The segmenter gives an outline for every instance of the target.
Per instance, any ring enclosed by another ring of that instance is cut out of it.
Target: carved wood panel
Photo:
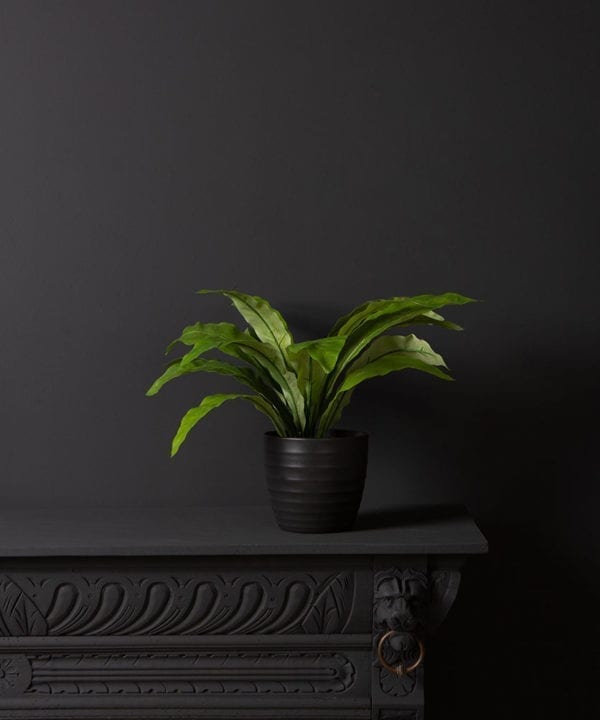
[[[429,589],[429,579],[424,572],[411,568],[401,569],[393,567],[379,571],[374,577],[374,609],[373,614],[374,642],[375,648],[383,634],[391,630],[398,632],[398,636],[387,642],[384,652],[385,659],[392,664],[406,662],[414,648],[413,633],[422,631],[428,609]],[[410,695],[415,689],[417,682],[417,671],[407,673],[400,676],[389,671],[384,667],[379,666],[379,686],[384,693],[399,697]]]
[[[146,572],[68,571],[61,569],[54,572],[0,572],[0,637],[46,636],[135,635],[290,634],[334,634],[367,630],[368,614],[363,606],[357,617],[357,571],[353,569],[272,570],[262,571],[238,567],[229,571],[194,570],[169,572],[153,569]],[[362,570],[363,584],[367,573]]]
[[[419,641],[424,644],[428,634],[434,631],[444,619],[456,597],[460,581],[460,572],[455,569],[429,569],[423,559],[415,566],[378,566],[374,575],[373,634],[373,648],[374,662],[372,678],[372,693],[374,709],[379,707],[377,720],[423,720],[423,664],[410,672],[391,672],[381,661],[378,654],[379,642],[383,638],[381,650],[383,661],[394,668],[410,667],[419,655]]]
[[[226,651],[205,653],[196,652],[112,653],[52,653],[32,655],[0,655],[0,697],[32,694],[37,695],[79,695],[87,697],[101,695],[127,696],[132,695],[160,695],[236,694],[308,694],[343,693],[352,687],[357,672],[350,659],[341,653],[317,652],[296,653],[284,652],[238,652]]]
[[[99,718],[104,707],[117,717],[126,708],[137,720],[148,720],[159,707],[168,710],[168,717],[196,719],[194,708],[202,708],[201,717],[234,707],[231,717],[245,717],[252,708],[281,709],[278,720],[315,707],[315,717],[382,720],[423,720],[423,668],[399,676],[378,665],[376,650],[379,638],[391,629],[398,633],[386,643],[384,656],[392,665],[412,656],[411,637],[425,638],[444,618],[457,593],[460,574],[451,567],[429,568],[427,558],[323,558],[293,558],[103,559],[7,561],[0,565],[0,720]]]

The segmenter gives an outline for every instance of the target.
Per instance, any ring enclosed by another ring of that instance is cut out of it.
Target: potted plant
[[[146,393],[152,397],[168,382],[175,378],[197,372],[211,372],[232,377],[250,389],[250,393],[210,394],[184,415],[172,442],[171,455],[175,455],[193,427],[210,412],[230,400],[243,398],[272,421],[274,430],[265,434],[266,478],[276,520],[282,529],[297,532],[331,532],[349,529],[353,524],[361,501],[366,472],[368,437],[366,433],[335,429],[357,385],[370,378],[406,369],[422,371],[445,380],[450,380],[444,360],[428,343],[412,334],[404,335],[386,334],[391,330],[409,325],[432,325],[455,330],[462,329],[436,312],[444,306],[465,304],[473,300],[455,293],[388,298],[366,302],[338,320],[326,337],[295,343],[284,318],[265,299],[233,290],[200,290],[200,294],[215,293],[229,298],[248,326],[244,330],[231,323],[197,323],[184,328],[182,334],[167,347],[167,354],[180,343],[187,347],[185,354],[172,361]],[[230,362],[206,354],[215,351],[236,361]]]

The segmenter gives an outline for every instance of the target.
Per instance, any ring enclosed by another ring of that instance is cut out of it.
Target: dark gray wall
[[[287,315],[298,338],[324,333],[339,313],[370,297],[456,289],[486,302],[447,314],[467,327],[461,335],[432,330],[427,336],[449,361],[458,382],[450,385],[409,373],[374,381],[359,391],[344,423],[373,434],[366,507],[419,502],[466,502],[491,540],[491,555],[471,565],[460,602],[429,655],[430,718],[591,717],[597,699],[583,672],[598,668],[598,545],[592,540],[598,505],[597,423],[598,309],[598,182],[599,74],[597,5],[591,2],[30,2],[0,2],[0,310],[3,346],[0,358],[1,501],[8,505],[148,505],[266,502],[261,467],[262,418],[243,405],[226,406],[197,429],[175,461],[168,460],[168,443],[182,412],[210,391],[233,385],[198,376],[174,384],[152,401],[143,392],[161,368],[163,347],[189,321],[233,319],[226,302],[193,294],[200,287],[234,287],[266,296]]]

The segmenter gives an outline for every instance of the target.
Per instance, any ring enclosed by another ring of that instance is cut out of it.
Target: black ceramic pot
[[[325,438],[281,438],[274,432],[265,433],[265,460],[267,484],[276,521],[283,530],[302,533],[318,533],[337,532],[350,529],[354,522],[362,499],[368,456],[368,433],[337,430]]]

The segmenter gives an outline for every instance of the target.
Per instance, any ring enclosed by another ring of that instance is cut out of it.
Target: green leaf
[[[344,337],[327,337],[295,344],[287,348],[288,355],[296,373],[298,386],[304,398],[306,421],[303,436],[308,437],[314,436],[321,406],[328,373],[334,367],[345,341]]]
[[[204,398],[200,404],[196,407],[192,408],[186,412],[181,421],[178,429],[172,441],[171,458],[176,454],[192,428],[209,413],[220,406],[226,401],[240,398],[240,394],[215,394]]]
[[[369,309],[369,316],[366,311],[358,313],[357,317],[349,321],[354,327],[346,342],[335,369],[329,379],[327,392],[330,396],[335,395],[336,387],[343,374],[351,364],[373,340],[392,328],[411,324],[415,320],[423,315],[424,309],[433,310],[448,304],[461,304],[472,302],[470,298],[454,293],[447,293],[439,296],[423,295],[396,301],[376,301],[368,305],[376,306]],[[435,320],[435,317],[429,317],[428,320]]]
[[[262,380],[280,391],[282,399],[292,416],[294,425],[299,433],[303,430],[305,422],[304,399],[298,387],[296,377],[281,360],[280,350],[267,343],[261,342],[248,332],[243,332],[231,323],[202,324],[197,323],[185,328],[177,342],[192,345],[192,349],[181,359],[182,366],[188,365],[207,349],[217,349],[225,354],[245,361],[260,371]]]
[[[317,430],[317,437],[324,437],[332,427],[333,429],[341,418],[344,410],[350,402],[354,389],[343,392],[339,392],[322,415]]]
[[[446,364],[442,356],[435,352],[428,342],[417,337],[413,334],[405,336],[392,336],[390,335],[382,336],[373,341],[370,345],[350,368],[351,371],[355,370],[379,359],[387,355],[401,353],[407,354],[430,365],[446,367]]]
[[[463,328],[455,323],[445,320],[445,318],[439,314],[433,311],[427,311],[413,318],[410,322],[411,325],[416,324],[422,324],[434,326],[437,326],[456,331],[462,331]]]
[[[350,371],[344,380],[340,388],[340,393],[349,390],[365,380],[375,377],[384,376],[391,372],[406,369],[416,369],[433,375],[439,378],[447,380],[452,380],[451,376],[441,370],[437,367],[420,360],[409,354],[398,352],[381,357],[356,370]]]
[[[175,378],[197,372],[204,372],[215,373],[226,376],[230,376],[257,392],[268,404],[274,408],[279,416],[279,424],[293,434],[294,421],[286,404],[269,377],[265,372],[254,367],[243,367],[213,359],[198,358],[184,365],[180,364],[183,358],[171,362],[165,371],[153,384],[146,393],[147,397],[154,395],[168,382]]]
[[[295,374],[286,368],[279,362],[277,350],[271,345],[256,339],[248,333],[239,331],[235,326],[226,330],[223,336],[224,342],[220,344],[218,349],[225,354],[242,360],[250,364],[259,371],[264,382],[272,386],[279,391],[283,400],[292,416],[296,428],[299,433],[304,427],[305,422],[304,399],[299,389]]]
[[[398,312],[407,308],[415,308],[417,307],[410,297],[394,297],[386,299],[381,299],[369,301],[362,304],[355,308],[348,314],[337,321],[329,333],[330,336],[339,335],[349,335],[353,332],[364,322],[381,314],[386,313]]]
[[[170,352],[177,343],[182,343],[193,348],[180,360],[184,365],[198,357],[206,351],[217,348],[224,342],[229,341],[232,334],[241,332],[236,326],[230,323],[198,323],[185,327],[179,338],[172,341],[167,347],[166,354]]]
[[[282,422],[279,412],[264,398],[258,395],[247,395],[242,398],[254,404],[254,407],[269,418],[272,422],[278,434],[283,437],[288,436],[288,431]]]
[[[178,341],[193,347],[181,360],[184,365],[190,363],[209,349],[217,349],[226,354],[244,360],[268,375],[264,378],[268,385],[269,379],[281,393],[282,398],[293,418],[296,432],[301,433],[305,426],[304,398],[298,387],[297,378],[290,368],[284,348],[291,344],[292,338],[280,313],[273,309],[266,300],[235,291],[219,290],[200,290],[200,294],[216,293],[229,297],[250,326],[248,331],[242,332],[234,325],[230,323],[204,324],[200,323],[185,328]]]
[[[277,431],[281,434],[283,431],[279,423],[279,419],[275,411],[264,399],[259,396],[246,395],[242,394],[216,394],[205,397],[197,407],[192,408],[183,416],[178,429],[172,441],[171,458],[177,453],[192,428],[201,420],[213,410],[219,407],[226,401],[236,399],[243,399],[250,402],[260,411],[269,417],[273,422]]]
[[[275,350],[270,346],[255,339],[248,334],[241,333],[234,341],[224,344],[219,348],[221,352],[248,362],[261,372],[264,382],[273,386],[280,392],[281,397],[291,414],[297,432],[301,434],[305,425],[305,409],[304,398],[299,388],[296,375],[289,370],[281,368],[276,359]]]
[[[194,371],[181,367],[179,360],[174,363],[170,364],[167,368],[152,384],[146,392],[146,396],[150,397],[156,395],[164,385],[173,379]]]
[[[342,397],[360,383],[372,377],[382,376],[394,371],[411,368],[427,372],[443,379],[452,380],[450,376],[437,368],[445,366],[445,362],[441,355],[435,352],[427,342],[412,334],[407,336],[383,336],[376,339],[351,365],[340,383],[329,398],[319,426],[319,432],[324,433],[338,421],[344,408],[349,403],[349,396],[342,405]]]
[[[169,366],[147,391],[147,395],[153,395],[174,378],[200,371],[212,372],[233,377],[253,390],[256,395],[222,394],[209,396],[185,415],[173,441],[172,454],[176,453],[190,430],[203,417],[228,399],[245,399],[270,418],[281,436],[321,437],[338,422],[357,385],[367,379],[403,369],[416,369],[444,379],[452,379],[440,368],[445,367],[443,359],[427,342],[414,336],[387,336],[389,329],[412,324],[427,324],[457,330],[462,328],[435,312],[446,305],[461,305],[474,300],[455,293],[388,298],[365,302],[337,321],[327,337],[295,344],[283,317],[265,299],[232,290],[201,290],[200,294],[215,293],[229,298],[249,326],[243,331],[232,323],[198,323],[185,327],[180,337],[169,345],[167,353],[179,342],[188,347],[184,355]],[[244,366],[201,357],[212,349],[242,361]]]
[[[235,307],[253,330],[258,339],[277,348],[280,352],[283,363],[285,364],[285,356],[282,351],[293,343],[293,339],[286,323],[280,312],[276,310],[264,299],[257,296],[253,296],[233,290],[205,290],[199,290],[197,294],[219,294],[230,299]]]
[[[383,315],[396,314],[408,311],[415,311],[421,310],[421,312],[433,310],[449,305],[460,305],[475,301],[474,300],[456,293],[445,293],[441,295],[422,295],[410,297],[394,297],[366,302],[356,308],[336,322],[329,334],[330,336],[337,335],[349,335],[359,328],[362,324]],[[413,316],[420,314],[415,312]]]
[[[297,343],[292,345],[287,348],[288,355],[293,359],[305,352],[322,367],[327,374],[334,368],[340,353],[346,341],[346,337],[340,336],[329,337]]]
[[[424,294],[411,297],[412,301],[418,304],[433,310],[444,306],[453,305],[462,305],[474,302],[478,302],[475,298],[471,298],[458,293],[448,292],[438,295]]]
[[[208,372],[233,377],[244,384],[253,389],[258,390],[261,386],[261,381],[255,369],[237,366],[232,364],[213,359],[208,359],[198,358],[186,364],[182,363],[183,357],[171,363],[164,372],[152,385],[146,393],[147,396],[152,396],[158,393],[161,388],[172,379],[196,372]]]
[[[326,382],[327,376],[321,365],[320,365],[306,352],[304,351],[299,353],[295,359],[298,386],[304,398],[305,412],[306,419],[303,434],[306,437],[313,437],[323,394]]]

